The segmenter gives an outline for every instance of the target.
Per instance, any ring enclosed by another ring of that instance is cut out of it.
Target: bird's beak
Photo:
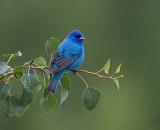
[[[86,38],[83,36],[82,36],[78,39],[82,39],[82,40]]]

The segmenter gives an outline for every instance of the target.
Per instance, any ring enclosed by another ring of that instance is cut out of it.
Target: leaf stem
[[[87,88],[89,87],[87,83],[82,76],[78,73],[76,74],[82,79],[85,84],[86,84]]]
[[[59,82],[60,88],[62,88],[60,79]]]
[[[13,56],[13,53],[8,60],[6,64],[8,64]]]

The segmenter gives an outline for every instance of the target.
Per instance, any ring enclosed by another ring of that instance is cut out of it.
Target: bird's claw
[[[77,71],[78,70],[71,70],[73,71],[73,75],[75,75]]]

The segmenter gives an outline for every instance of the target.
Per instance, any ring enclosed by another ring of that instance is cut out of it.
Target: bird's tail
[[[60,77],[64,71],[65,70],[62,70],[57,73],[53,75],[53,78],[49,85],[48,90],[48,92],[50,92],[54,93],[56,90],[58,83]]]

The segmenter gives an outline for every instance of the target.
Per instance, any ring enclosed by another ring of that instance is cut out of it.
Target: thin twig
[[[75,70],[78,72],[85,72],[85,73],[97,75],[99,77],[107,79],[113,79],[111,75],[111,77],[107,77],[99,74],[100,73],[90,72],[86,70]]]
[[[62,88],[60,79],[59,82],[60,88]]]
[[[44,67],[38,67],[32,66],[33,69],[48,69],[48,66]]]
[[[8,72],[8,73],[2,75],[6,76],[10,75],[15,74],[13,71],[12,72]],[[0,81],[5,77],[2,77],[4,76],[0,77]]]
[[[44,71],[42,70],[47,69],[48,69],[48,65],[47,67],[35,67],[33,66],[30,68],[34,69],[38,69],[42,71],[43,73]]]
[[[33,65],[31,64],[33,63],[35,59],[32,59],[32,60],[24,63],[23,66],[29,65]]]
[[[2,75],[6,76],[14,74],[13,70],[12,72],[8,72],[8,73]]]
[[[101,72],[102,71],[104,70],[102,69],[101,69],[95,73],[97,73],[97,74]]]
[[[30,61],[30,65],[32,65],[35,59],[33,59]]]

